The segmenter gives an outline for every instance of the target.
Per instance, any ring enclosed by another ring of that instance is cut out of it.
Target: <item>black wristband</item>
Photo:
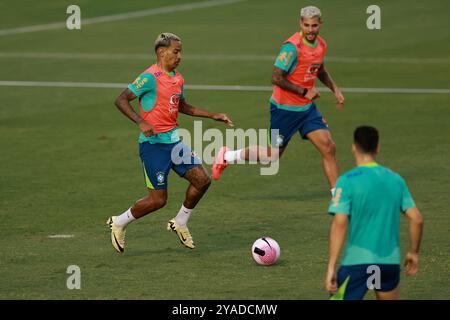
[[[304,98],[306,94],[307,94],[308,90],[309,89],[303,88],[303,93],[301,94]]]

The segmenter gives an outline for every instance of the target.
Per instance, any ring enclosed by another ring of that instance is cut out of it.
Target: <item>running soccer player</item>
[[[343,108],[344,98],[341,92],[325,68],[323,61],[327,46],[323,38],[318,35],[322,23],[321,12],[317,7],[309,6],[301,9],[300,18],[300,32],[297,32],[284,42],[273,68],[272,81],[274,87],[270,102],[270,126],[271,132],[269,144],[270,148],[264,148],[260,146],[253,146],[243,149],[232,151],[225,147],[221,147],[213,164],[213,178],[217,180],[229,163],[239,160],[276,161],[283,153],[293,135],[299,132],[302,138],[310,140],[323,157],[323,169],[331,190],[334,186],[338,177],[338,167],[335,154],[335,146],[327,125],[317,108],[314,100],[320,96],[315,86],[316,77],[335,94],[338,111]],[[271,130],[279,129],[279,134],[275,135]]]
[[[363,299],[370,285],[375,290],[377,299],[399,299],[400,263],[399,230],[400,224],[400,211],[410,220],[409,232],[410,236],[410,248],[405,260],[406,275],[415,275],[419,268],[419,250],[423,227],[423,219],[413,200],[404,180],[400,175],[383,166],[376,163],[375,158],[379,151],[378,132],[375,128],[367,126],[360,126],[354,132],[354,142],[352,146],[352,151],[356,161],[357,167],[340,176],[337,182],[335,193],[328,210],[333,217],[329,239],[329,253],[328,266],[325,283],[327,291],[334,294],[331,299],[336,300],[358,300]],[[340,268],[336,274],[336,265],[348,230],[348,237]]]
[[[167,229],[175,232],[183,245],[191,249],[196,248],[187,226],[187,222],[195,207],[209,187],[211,182],[208,174],[201,162],[187,146],[181,142],[177,130],[177,118],[179,112],[192,116],[209,118],[226,123],[228,127],[233,127],[233,123],[225,114],[209,112],[191,105],[186,102],[184,95],[184,80],[182,76],[175,68],[181,63],[182,49],[182,43],[179,37],[170,33],[162,33],[157,38],[155,42],[156,63],[146,70],[117,97],[115,104],[124,115],[137,124],[141,132],[139,138],[140,157],[142,162],[144,176],[149,193],[146,197],[137,201],[134,205],[119,216],[112,216],[107,220],[107,224],[111,229],[111,241],[114,248],[120,253],[124,252],[126,227],[133,221],[164,207],[167,200],[167,180],[170,169],[174,170],[180,177],[184,177],[190,184],[187,189],[185,199],[177,215],[168,222]],[[139,99],[140,116],[135,112],[129,102],[137,98]]]

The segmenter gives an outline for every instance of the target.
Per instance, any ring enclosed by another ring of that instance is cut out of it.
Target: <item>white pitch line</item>
[[[62,234],[60,235],[49,235],[48,238],[56,239],[57,238],[65,239],[66,238],[72,238],[75,236],[73,235],[68,235]]]
[[[48,82],[26,81],[0,81],[0,86],[21,87],[45,87],[84,88],[126,88],[128,84],[124,83],[106,83],[84,82]],[[344,87],[340,91],[352,93],[385,93],[408,94],[450,94],[450,89],[423,88],[366,88]],[[267,92],[272,91],[273,87],[271,86],[224,85],[185,85],[185,89],[195,90],[218,91],[258,91]],[[322,87],[318,87],[318,91],[328,91],[329,89]]]
[[[450,94],[450,89],[439,89],[417,88],[365,88],[345,87],[340,88],[342,92],[357,93],[413,93],[442,94]],[[215,90],[222,91],[272,91],[274,87],[270,86],[254,86],[226,85],[228,86],[220,85],[185,85],[185,89],[200,90],[206,90],[211,91]],[[318,91],[323,92],[329,91],[329,89],[322,87],[317,87]]]
[[[340,90],[344,92],[357,93],[386,93],[407,94],[450,94],[450,89],[446,89],[424,88],[366,88],[344,87]],[[319,91],[323,91],[323,89],[319,89]]]
[[[369,57],[365,58],[355,57],[325,57],[325,63],[330,62],[334,62],[354,64],[363,63],[378,63],[399,64],[450,64],[450,58],[373,58]]]
[[[261,91],[265,92],[274,90],[272,86],[259,86],[239,85],[185,85],[184,87],[187,89],[195,90],[216,91]]]
[[[0,52],[0,58],[13,58],[36,59],[69,59],[92,60],[154,60],[153,53],[146,54],[96,53],[84,53],[42,52]],[[325,58],[325,63],[330,62],[353,64],[367,63],[410,64],[450,64],[450,58],[386,58],[338,57],[333,56]],[[188,60],[211,61],[274,61],[276,57],[271,55],[243,54],[184,54],[182,58]]]
[[[81,82],[48,82],[42,81],[44,82],[26,81],[0,81],[0,86],[27,87],[54,87],[77,88],[124,88],[129,84],[111,83],[103,83]]]
[[[126,20],[131,18],[135,18],[174,12],[184,11],[188,11],[196,9],[207,8],[222,5],[231,4],[247,0],[213,0],[211,1],[197,2],[151,9],[131,12],[120,14],[96,17],[81,20],[81,26],[99,23]],[[32,32],[51,30],[66,28],[66,22],[56,22],[53,23],[8,29],[0,30],[0,36]]]
[[[130,54],[98,53],[61,53],[53,52],[55,53],[35,52],[0,52],[0,58],[18,58],[41,59],[63,59],[110,60],[154,60],[154,53],[144,54]],[[192,60],[198,60],[205,61],[203,60],[222,61],[224,60],[229,61],[274,61],[277,56],[265,55],[256,55],[212,54],[183,54],[183,59]]]

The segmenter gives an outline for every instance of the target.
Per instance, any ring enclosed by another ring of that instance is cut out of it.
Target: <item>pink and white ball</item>
[[[280,255],[280,248],[277,242],[273,239],[269,237],[264,237],[257,239],[254,243],[252,247],[252,256],[256,263],[263,265],[271,265],[275,263],[278,259]]]

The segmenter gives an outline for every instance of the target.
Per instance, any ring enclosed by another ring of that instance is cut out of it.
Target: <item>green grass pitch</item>
[[[214,183],[193,214],[189,225],[197,245],[195,251],[181,247],[176,236],[165,230],[166,222],[178,212],[188,183],[171,172],[169,179],[169,200],[166,207],[130,225],[127,231],[126,251],[122,256],[113,251],[105,222],[108,216],[122,213],[137,199],[146,195],[138,153],[137,128],[117,111],[113,103],[121,89],[17,87],[0,86],[0,275],[0,299],[327,299],[324,285],[330,217],[326,213],[329,194],[319,155],[311,144],[294,138],[281,161],[279,175],[261,176],[257,165],[236,166],[226,171],[220,181]],[[160,32],[173,32],[182,36],[185,59],[179,69],[188,84],[269,86],[273,61],[264,57],[276,55],[282,42],[298,29],[298,13],[301,6],[309,4],[291,0],[264,1],[249,0],[220,6],[83,26],[81,30],[51,30],[0,36],[0,81],[44,81],[128,83],[153,62],[153,41]],[[403,175],[425,219],[420,271],[414,278],[401,277],[402,299],[450,299],[450,262],[449,219],[450,157],[449,142],[450,94],[345,93],[346,105],[344,112],[335,111],[332,93],[325,92],[317,103],[329,123],[337,148],[338,161],[342,172],[352,168],[351,135],[357,125],[370,124],[379,128],[381,136],[380,162]],[[314,1],[322,10],[325,22],[321,33],[328,43],[326,66],[340,87],[407,88],[450,88],[450,42],[447,1],[377,1],[382,10],[382,29],[371,31],[366,28],[366,9],[372,1]],[[268,107],[269,92],[251,92],[186,90],[187,101],[197,106],[228,113],[238,128],[266,128],[269,120]],[[67,7],[72,1],[40,1],[38,7],[28,0],[0,5],[0,30],[65,21]],[[200,1],[135,1],[79,0],[83,19]],[[264,234],[273,237],[281,245],[281,258],[276,266],[260,267],[252,261],[250,250],[253,241]],[[78,58],[22,58],[15,53],[65,53],[148,55],[148,59]],[[81,290],[67,290],[68,265],[78,265],[81,269]],[[402,255],[408,248],[407,220],[403,219],[401,227]],[[180,115],[180,126],[191,130],[193,118]],[[205,119],[203,127],[225,129],[220,123]],[[74,238],[50,239],[51,234],[71,234]],[[360,59],[354,62],[333,57]]]

